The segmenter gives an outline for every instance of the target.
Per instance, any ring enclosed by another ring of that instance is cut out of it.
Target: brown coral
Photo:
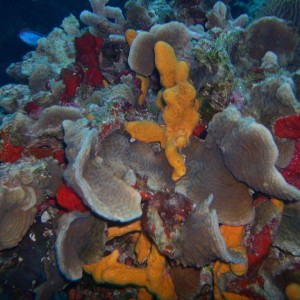
[[[279,65],[284,66],[293,60],[293,55],[298,42],[298,37],[296,33],[290,28],[284,20],[274,17],[264,17],[255,21],[248,27],[246,31],[247,37],[246,44],[249,50],[250,57],[256,60],[260,61],[263,57],[267,51],[271,51],[275,53],[278,57]]]
[[[217,258],[228,263],[243,264],[245,263],[245,257],[241,256],[236,249],[228,249],[224,239],[219,228],[219,222],[216,210],[210,209],[210,205],[213,200],[211,196],[201,205],[197,209],[183,225],[182,232],[179,242],[175,242],[175,247],[179,249],[181,253],[178,258],[178,261],[185,265],[201,267],[205,266],[213,260]]]
[[[265,16],[274,16],[293,22],[294,25],[297,29],[299,33],[300,31],[300,1],[298,0],[279,0],[281,1],[276,0],[273,0],[269,1],[263,1],[263,4],[259,9],[256,14],[257,18]]]
[[[295,203],[286,204],[283,212],[281,225],[280,225],[273,245],[284,251],[292,254],[296,256],[300,256],[300,235],[298,230],[300,222],[300,202]]]
[[[86,120],[82,119],[75,123],[68,121],[63,121],[63,126],[65,130],[66,153],[69,163],[64,175],[68,183],[81,197],[86,205],[97,214],[108,219],[125,222],[139,217],[142,213],[140,205],[141,197],[139,193],[130,186],[135,184],[137,174],[148,177],[148,187],[158,190],[169,183],[170,180],[161,168],[161,165],[150,146],[144,143],[137,143],[131,144],[126,137],[115,133],[108,136],[100,143],[98,139],[98,133],[95,128],[90,129]]]
[[[82,276],[82,264],[88,264],[96,262],[102,257],[106,240],[105,232],[107,227],[106,223],[100,220],[88,213],[82,213],[78,211],[74,211],[69,213],[65,213],[59,220],[56,243],[56,253],[59,267],[64,276],[71,280],[79,280]]]
[[[110,156],[115,160],[110,160],[111,165],[107,165],[100,156],[95,156],[98,144],[98,135],[95,129],[90,130],[84,122],[74,124],[68,121],[64,121],[63,124],[65,131],[65,140],[67,145],[66,152],[69,163],[65,173],[65,177],[68,183],[81,197],[85,203],[95,212],[99,215],[112,220],[124,221],[128,221],[141,216],[140,200],[141,200],[139,193],[129,186],[123,179],[128,171],[118,156],[127,142],[120,137],[116,137],[114,147],[109,154],[114,153]],[[97,180],[101,177],[101,181]]]
[[[149,32],[142,32],[137,35],[133,42],[131,46],[129,55],[128,60],[129,65],[132,70],[144,76],[149,76],[153,72],[155,67],[154,60],[154,47],[155,43],[159,41],[163,41],[167,43],[176,50],[182,48],[186,46],[190,39],[190,33],[187,27],[183,24],[179,22],[170,22],[166,24],[153,26]]]
[[[34,220],[37,210],[36,205],[41,204],[46,196],[54,197],[61,180],[62,171],[56,161],[49,159],[36,161],[33,159],[28,159],[27,161],[21,160],[14,164],[1,164],[0,169],[0,249],[5,249],[14,247],[20,242],[32,224]]]
[[[249,117],[245,118],[233,107],[229,107],[222,113],[216,114],[208,129],[208,136],[206,143],[214,142],[222,154],[226,167],[230,170],[237,180],[244,182],[253,189],[273,196],[278,199],[291,200],[300,199],[300,191],[293,186],[288,184],[278,171],[275,166],[278,156],[278,150],[270,131],[261,124],[256,123],[254,119]]]
[[[177,185],[177,190],[187,195],[195,203],[202,203],[211,193],[215,197],[211,205],[211,209],[215,209],[220,223],[224,224],[237,225],[246,224],[252,221],[254,217],[254,212],[252,206],[252,200],[247,185],[237,181],[229,170],[225,166],[220,153],[214,146],[206,146],[207,142],[200,141],[199,139],[193,138],[191,145],[183,151],[186,156],[187,170],[187,174]]]

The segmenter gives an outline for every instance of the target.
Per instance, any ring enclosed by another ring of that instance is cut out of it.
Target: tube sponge
[[[166,156],[169,163],[174,170],[171,178],[175,181],[185,175],[186,169],[183,156],[178,150],[186,146],[192,133],[200,118],[198,111],[199,107],[199,103],[196,99],[196,91],[193,85],[188,81],[189,75],[189,66],[183,61],[178,62],[173,48],[165,42],[160,41],[155,44],[154,50],[155,54],[155,63],[161,78],[161,83],[165,89],[162,95],[166,105],[163,109],[163,119],[165,124],[163,127],[152,121],[139,121],[127,123],[125,128],[133,137],[146,142],[160,142],[165,151]]]

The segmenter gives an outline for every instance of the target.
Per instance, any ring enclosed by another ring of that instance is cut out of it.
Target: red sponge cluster
[[[56,198],[59,205],[68,211],[79,210],[77,211],[85,212],[89,211],[88,209],[83,203],[80,197],[69,187],[65,184],[62,184],[58,190],[57,193]]]
[[[79,87],[82,82],[94,88],[97,87],[103,87],[105,79],[100,69],[99,64],[99,58],[101,50],[103,46],[103,39],[100,38],[89,33],[86,33],[80,37],[75,38],[76,58],[76,62],[73,67],[64,68],[61,72],[61,78],[65,85],[65,90],[63,94],[61,99],[63,103],[67,103],[72,102],[73,97],[76,95],[77,88]]]
[[[296,115],[288,116],[280,118],[275,122],[274,127],[275,134],[280,138],[289,138],[291,139],[300,138],[300,113]]]
[[[0,149],[0,162],[8,162],[12,163],[20,159],[23,151],[25,147],[17,146],[11,144],[10,139],[10,130],[3,130],[1,131],[0,132],[0,136],[2,139]]]
[[[291,161],[287,167],[281,171],[281,173],[287,182],[292,185],[300,189],[300,139],[299,141],[300,135],[300,114],[295,115],[283,117],[277,120],[274,125],[274,129],[275,133],[278,137],[283,138],[295,139],[295,150]]]

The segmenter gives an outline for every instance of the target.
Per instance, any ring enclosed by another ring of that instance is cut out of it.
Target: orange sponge
[[[198,123],[200,118],[198,111],[199,109],[199,103],[196,97],[196,91],[193,85],[188,81],[189,75],[189,67],[186,62],[182,61],[178,62],[173,48],[165,42],[160,41],[155,44],[155,63],[160,75],[161,83],[165,89],[162,94],[160,92],[157,98],[157,104],[163,111],[162,117],[165,124],[163,128],[154,122],[150,121],[140,121],[127,123],[125,128],[133,137],[145,142],[160,142],[162,147],[165,148],[165,153],[168,161],[174,170],[171,178],[176,181],[186,173],[184,158],[179,149],[187,146],[189,139],[192,134],[193,130]]]
[[[83,265],[83,269],[88,273],[92,274],[95,281],[99,283],[109,283],[119,285],[135,285],[146,288],[151,293],[155,295],[162,300],[175,300],[177,299],[172,280],[165,266],[165,257],[159,253],[155,246],[152,246],[150,254],[148,259],[146,268],[136,268],[117,262],[120,254],[118,250],[114,250],[111,254],[101,259],[98,263],[87,265]]]

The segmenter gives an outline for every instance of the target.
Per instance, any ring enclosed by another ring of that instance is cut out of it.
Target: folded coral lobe
[[[276,198],[286,200],[300,200],[300,190],[286,182],[283,176],[280,174],[275,165],[278,158],[278,150],[270,131],[264,126],[258,123],[252,117],[244,117],[233,107],[229,107],[214,117],[208,129],[208,135],[214,139],[218,148],[222,153],[225,165],[232,173],[237,180],[245,183],[256,191],[259,191],[270,195]]]
[[[69,163],[64,175],[67,182],[80,196],[88,207],[97,214],[107,219],[117,221],[126,222],[141,216],[141,209],[140,204],[141,198],[140,194],[128,185],[123,179],[128,171],[119,157],[124,141],[121,137],[112,137],[113,141],[108,141],[110,151],[105,151],[105,144],[101,145],[103,151],[111,157],[101,156],[101,153],[95,153],[98,149],[98,133],[96,129],[88,129],[87,122],[82,119],[75,123],[64,120],[63,125],[65,132],[65,141],[67,145],[66,154]]]

